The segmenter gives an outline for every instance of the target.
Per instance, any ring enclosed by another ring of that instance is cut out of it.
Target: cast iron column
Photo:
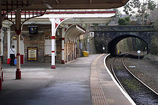
[[[8,54],[7,58],[9,59],[10,57],[10,51],[9,53],[10,47],[10,28],[11,27],[7,28],[7,46]]]
[[[2,77],[3,73],[1,67],[2,69],[1,61],[1,57],[0,60],[0,90],[2,90]],[[1,37],[1,33],[2,23],[2,19],[0,19],[0,24],[1,22],[0,27],[0,35]],[[1,18],[1,17],[0,16],[0,18]],[[1,40],[0,39],[0,41],[1,41]]]
[[[50,19],[52,26],[51,24],[52,36],[52,42],[51,40],[52,45],[51,43],[52,47],[51,46],[52,49],[51,53],[52,51],[51,58],[52,58],[51,61],[51,69],[55,69],[56,68],[55,65],[55,19],[53,18],[51,19]]]
[[[15,31],[17,35],[17,68],[16,75],[16,79],[21,79],[21,73],[20,68],[21,70],[20,57],[20,40],[21,26],[21,14],[20,10],[17,10],[16,12],[16,16],[15,27]]]
[[[62,58],[61,63],[64,64],[65,64],[65,63],[64,56],[65,58],[64,51],[64,46],[65,34],[65,28],[62,28]]]

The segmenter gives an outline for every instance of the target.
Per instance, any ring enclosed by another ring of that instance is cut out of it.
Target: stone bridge
[[[90,30],[94,32],[94,38],[95,38],[97,42],[96,43],[97,48],[96,46],[97,49],[99,47],[97,46],[101,46],[99,50],[102,50],[103,45],[104,46],[106,51],[107,52],[111,54],[111,55],[115,55],[116,53],[116,46],[118,42],[125,38],[130,37],[135,37],[140,39],[144,41],[147,45],[147,52],[151,51],[150,50],[149,46],[151,42],[151,37],[154,35],[158,35],[158,33],[155,31],[153,26],[92,26]],[[101,44],[101,45],[98,45],[97,41],[98,42],[102,43]]]

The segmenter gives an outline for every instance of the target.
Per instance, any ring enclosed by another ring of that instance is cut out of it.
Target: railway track
[[[111,71],[113,75],[117,81],[118,83],[129,95],[137,105],[158,105],[158,94],[148,86],[140,80],[133,74],[128,69],[124,63],[124,60],[125,56],[123,57],[117,57],[113,59],[110,65]]]

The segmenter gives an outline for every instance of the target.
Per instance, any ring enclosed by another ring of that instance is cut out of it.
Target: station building
[[[88,10],[83,12],[82,10],[74,11],[70,10],[68,11],[64,10],[66,11],[60,10],[62,11],[50,11],[45,14],[47,15],[41,16],[43,17],[31,19],[23,24],[22,29],[22,31],[20,35],[20,55],[21,61],[20,59],[21,64],[23,64],[27,62],[32,62],[51,63],[52,61],[52,53],[56,54],[55,55],[55,63],[61,63],[63,64],[77,58],[78,57],[82,56],[82,51],[87,51],[91,53],[95,52],[94,42],[93,37],[90,37],[90,27],[91,23],[107,23],[115,13],[115,11],[99,10],[92,11]],[[17,40],[17,35],[15,31],[15,28],[10,21],[4,21],[3,23],[3,27],[1,33],[1,38],[2,42],[0,46],[1,46],[1,53],[3,63],[7,63],[7,59],[11,58],[10,57],[9,54],[9,50],[12,45],[15,45],[16,50]],[[54,50],[56,52],[52,52],[52,38],[54,38],[55,41]],[[55,36],[51,35],[55,32]],[[55,27],[54,29],[52,24],[53,23]],[[52,22],[52,18],[54,22],[55,23]]]
[[[83,24],[83,16],[88,22],[93,16],[99,20],[103,20],[102,23],[107,22],[107,17],[108,19],[112,16],[114,16],[114,12],[108,12],[109,16],[104,12],[99,11],[100,15],[98,15],[93,12],[88,12],[86,13],[82,10],[78,13],[72,11],[68,13],[62,11],[53,14],[46,11],[47,10],[64,10],[69,9],[67,10],[73,9],[106,9],[117,8],[122,6],[126,4],[129,0],[119,0],[121,1],[115,0],[111,1],[103,0],[82,0],[78,1],[70,0],[31,0],[0,0],[0,9],[1,13],[0,18],[0,56],[2,63],[6,63],[9,58],[9,50],[11,46],[15,44],[17,50],[16,54],[17,60],[16,73],[16,79],[21,79],[21,65],[28,61],[37,62],[51,62],[51,69],[55,69],[55,62],[63,63],[67,62],[76,58],[78,53],[83,53],[77,51],[77,41],[79,40],[79,36],[87,32],[77,23],[71,24],[72,23],[65,24],[66,20],[70,19],[74,19],[78,18],[79,22]],[[44,23],[39,25],[36,19],[32,22],[36,24],[33,27],[32,24],[26,23],[30,20],[36,17],[39,17],[47,13],[50,14],[40,19],[39,22],[45,20],[45,19],[49,20],[49,24]],[[1,62],[0,65],[1,71],[0,80],[0,91],[2,88],[3,72]],[[10,23],[3,20],[8,20],[12,22]],[[93,23],[95,21],[93,20],[89,23]],[[35,32],[37,34],[31,34]],[[29,27],[29,32],[28,30]]]

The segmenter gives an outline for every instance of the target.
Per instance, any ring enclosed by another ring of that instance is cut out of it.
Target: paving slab
[[[79,58],[70,62],[71,63],[63,64],[58,64],[56,65],[56,69],[51,69],[51,64],[47,63],[27,63],[22,65],[21,68],[22,75],[22,79],[18,80],[15,79],[15,75],[16,67],[14,66],[10,66],[6,64],[3,64],[4,80],[2,86],[3,90],[1,91],[0,92],[0,105],[92,105],[91,95],[90,90],[90,83],[89,79],[90,75],[90,70],[91,64],[93,61],[98,55],[90,55],[89,57],[85,57]]]
[[[79,58],[70,62],[66,64],[58,64],[56,65],[56,69],[51,69],[50,63],[26,63],[22,65],[21,64],[22,79],[18,80],[15,79],[15,75],[16,67],[5,64],[3,64],[4,80],[2,85],[3,89],[0,93],[0,105],[130,105],[127,99],[122,95],[120,91],[114,83],[104,67],[103,60],[106,54],[104,55],[97,54],[95,55],[90,55],[89,57],[85,57]],[[96,93],[96,96],[91,95]],[[91,77],[95,77],[93,78],[91,80]],[[93,87],[90,85],[93,84]],[[101,96],[101,98],[99,97],[97,96]],[[99,104],[96,102],[100,102]],[[105,101],[102,100],[104,99]],[[121,103],[126,103],[124,104]]]

